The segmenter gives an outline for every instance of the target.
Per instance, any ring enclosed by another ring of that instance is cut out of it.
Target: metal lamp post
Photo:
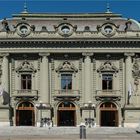
[[[94,120],[91,116],[91,112],[93,109],[95,114],[95,104],[93,104],[90,100],[89,102],[84,104],[84,110],[88,110],[89,112],[89,117],[85,119],[86,123],[87,126],[88,124],[90,129],[91,127],[91,126],[94,122]]]
[[[42,102],[41,100],[38,104],[36,104],[37,109],[40,110],[40,127],[43,127],[43,123],[42,112],[43,109],[47,109],[47,105],[43,103]]]

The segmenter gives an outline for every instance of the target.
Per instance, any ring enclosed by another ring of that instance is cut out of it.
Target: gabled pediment
[[[56,69],[56,72],[60,73],[61,72],[74,72],[74,73],[78,72],[78,70],[74,65],[74,64],[68,61],[66,61],[62,62]]]
[[[99,68],[98,67],[97,72],[102,73],[108,72],[117,73],[119,70],[114,64],[109,61],[104,62],[106,63],[101,64]]]
[[[30,63],[26,60],[22,62],[19,67],[16,68],[16,72],[18,73],[27,72],[35,73],[36,71],[36,70],[33,65],[33,64]]]

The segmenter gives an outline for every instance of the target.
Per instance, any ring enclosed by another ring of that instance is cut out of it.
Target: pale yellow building
[[[10,102],[4,106],[1,100],[0,109],[0,126],[12,125],[17,126],[27,125],[32,126],[40,126],[40,118],[48,118],[52,120],[54,126],[78,126],[81,122],[85,122],[92,127],[99,126],[135,126],[138,124],[140,117],[140,87],[139,83],[140,75],[140,23],[132,19],[123,18],[120,14],[115,14],[108,11],[104,13],[78,14],[64,14],[30,13],[26,11],[19,14],[14,14],[13,18],[0,20],[0,76],[1,88],[10,95]],[[1,96],[2,101],[3,96]]]

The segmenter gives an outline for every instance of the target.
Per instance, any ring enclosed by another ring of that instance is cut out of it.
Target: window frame
[[[103,91],[113,90],[113,74],[111,73],[102,73],[102,88]],[[107,79],[110,75],[111,79],[112,80],[106,79],[108,80],[104,80],[104,76],[106,76],[105,79],[107,76]],[[106,89],[105,89],[103,84],[105,84],[103,82],[106,81],[107,81],[106,85]],[[111,88],[109,88],[109,84],[108,81],[111,81]]]
[[[32,90],[32,74],[28,73],[22,73],[21,76],[21,81],[20,79],[21,83],[21,90]],[[22,77],[23,76],[30,76],[29,80],[27,77],[24,79]],[[24,83],[22,82],[25,82],[25,89],[24,87]],[[28,84],[28,82],[29,82],[29,83]],[[29,86],[29,84],[30,84],[30,85]],[[30,87],[30,88],[29,89],[29,87]]]
[[[60,80],[61,86],[60,85],[61,90],[72,90],[73,86],[72,83],[73,85],[73,74],[71,73],[61,73],[61,76]],[[67,80],[68,81],[70,79],[71,81],[71,86],[70,84],[71,88],[68,88],[68,86],[69,82],[65,83],[67,84],[66,87],[67,88],[62,88],[62,80]],[[68,75],[72,77],[70,78],[69,78],[67,79],[68,78],[64,79],[66,78],[62,78],[63,75]]]

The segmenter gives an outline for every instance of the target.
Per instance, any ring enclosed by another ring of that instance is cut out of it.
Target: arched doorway
[[[17,110],[16,111],[16,126],[34,126],[35,124],[35,118],[34,109],[34,105],[30,102],[21,102],[18,106]]]
[[[118,112],[117,108],[115,104],[111,102],[104,102],[106,103],[102,103],[100,107],[100,126],[112,126],[110,127],[115,126],[113,127],[118,126]]]
[[[61,103],[60,103],[58,107],[57,116],[57,123],[58,121],[57,125],[60,126],[75,126],[76,124],[76,109],[75,105],[71,102],[66,101]]]

